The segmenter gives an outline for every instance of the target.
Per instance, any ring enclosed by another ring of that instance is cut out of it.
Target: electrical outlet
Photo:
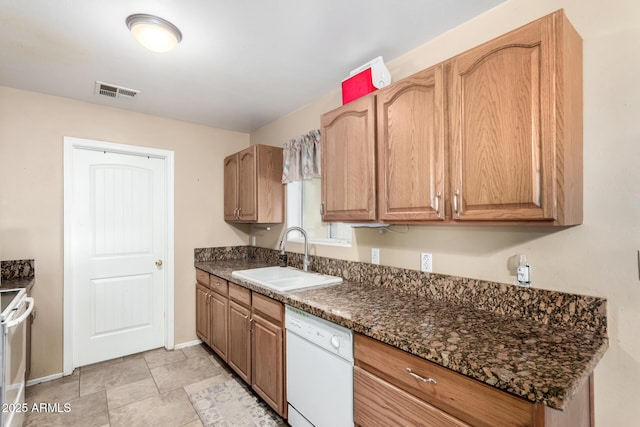
[[[380,264],[380,249],[378,248],[372,248],[371,251],[371,263],[376,265]]]
[[[424,272],[432,272],[432,254],[428,253],[421,253],[421,271]]]

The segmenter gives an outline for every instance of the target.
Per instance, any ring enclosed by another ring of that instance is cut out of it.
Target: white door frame
[[[166,232],[166,253],[164,257],[166,261],[163,267],[165,288],[164,295],[165,316],[164,321],[165,336],[164,341],[165,348],[174,349],[174,151],[97,141],[71,137],[64,137],[64,244],[63,340],[63,375],[70,375],[75,367],[73,356],[74,351],[73,312],[73,285],[72,256],[73,252],[72,225],[72,205],[73,153],[75,149],[84,149],[164,159],[165,167],[167,215]]]

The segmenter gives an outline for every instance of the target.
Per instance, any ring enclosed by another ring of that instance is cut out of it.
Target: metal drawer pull
[[[431,378],[425,378],[413,372],[410,368],[406,368],[407,373],[412,377],[422,382],[426,383],[437,384],[437,381]]]
[[[460,216],[460,212],[458,204],[459,204],[459,200],[458,199],[460,194],[458,189],[454,192],[453,199],[453,208],[456,218],[459,218]]]

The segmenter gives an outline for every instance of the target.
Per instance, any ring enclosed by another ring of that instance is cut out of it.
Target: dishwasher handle
[[[12,328],[22,323],[32,312],[34,308],[34,303],[35,305],[34,299],[31,297],[25,297],[25,303],[29,305],[28,306],[26,310],[21,316],[6,323],[6,327],[7,329]]]

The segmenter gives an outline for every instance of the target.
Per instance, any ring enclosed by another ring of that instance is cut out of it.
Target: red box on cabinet
[[[372,68],[368,68],[342,81],[342,99],[343,105],[354,100],[374,91],[377,89],[373,84],[372,75]]]

